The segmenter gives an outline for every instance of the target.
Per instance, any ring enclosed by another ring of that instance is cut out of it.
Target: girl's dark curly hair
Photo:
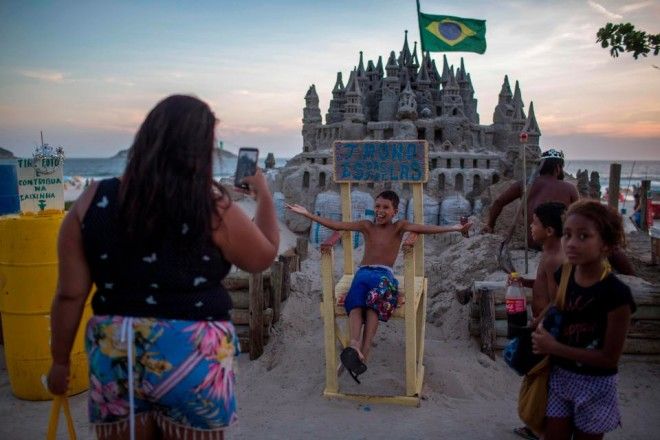
[[[610,207],[593,200],[582,200],[570,205],[566,214],[566,219],[572,215],[579,215],[584,217],[593,222],[604,243],[611,248],[621,247],[625,245],[625,237],[622,217],[616,210]]]

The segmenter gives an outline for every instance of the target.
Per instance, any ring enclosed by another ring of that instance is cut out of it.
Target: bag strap
[[[563,309],[565,304],[566,292],[571,273],[573,268],[572,264],[568,263],[564,263],[562,266],[562,271],[560,281],[555,300],[555,304],[559,310]]]
[[[60,407],[63,409],[70,440],[76,440],[76,434],[67,397],[64,395],[58,395],[53,398],[47,434],[47,440],[55,440],[57,436],[57,430],[59,422]]]

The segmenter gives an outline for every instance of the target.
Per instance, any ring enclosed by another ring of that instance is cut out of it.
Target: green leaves
[[[610,53],[612,57],[618,57],[620,52],[632,52],[634,58],[638,59],[639,55],[646,57],[649,52],[653,51],[655,57],[660,51],[660,34],[647,34],[645,31],[635,30],[635,26],[630,23],[623,23],[617,24],[607,23],[604,27],[600,28],[597,33],[597,42],[600,42],[602,48],[607,48],[611,46]]]

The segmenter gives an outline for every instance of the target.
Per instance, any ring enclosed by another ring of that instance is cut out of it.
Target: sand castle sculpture
[[[406,31],[403,47],[398,56],[392,50],[385,64],[380,56],[375,64],[370,59],[365,66],[362,51],[357,66],[350,73],[348,80],[344,86],[342,73],[338,72],[324,124],[315,85],[311,85],[306,94],[302,121],[303,151],[290,160],[272,179],[273,190],[286,200],[313,206],[318,194],[338,190],[332,179],[332,147],[335,140],[396,140],[423,139],[429,143],[430,178],[425,189],[426,197],[439,203],[449,196],[467,197],[472,207],[483,189],[505,177],[517,177],[521,173],[519,136],[522,131],[528,132],[527,159],[532,165],[540,156],[539,141],[541,134],[531,101],[526,115],[518,80],[512,93],[509,78],[505,75],[491,125],[481,125],[471,77],[462,58],[457,69],[449,65],[445,55],[441,74],[427,51],[419,61],[416,42],[410,51]],[[284,214],[284,219],[293,232],[305,232],[309,227],[308,220]],[[410,197],[408,184],[380,184],[398,191],[404,199]],[[373,195],[382,188],[374,183],[359,185],[357,189]]]

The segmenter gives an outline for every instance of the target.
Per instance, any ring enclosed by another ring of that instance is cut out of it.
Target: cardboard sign
[[[401,140],[397,141],[336,141],[334,145],[334,181],[339,182],[426,182],[428,178],[428,145],[426,141],[414,140]]]
[[[38,160],[36,164],[32,158],[23,158],[17,159],[18,188],[21,212],[37,212],[45,210],[64,210],[63,162],[63,158],[53,157],[46,157]]]

